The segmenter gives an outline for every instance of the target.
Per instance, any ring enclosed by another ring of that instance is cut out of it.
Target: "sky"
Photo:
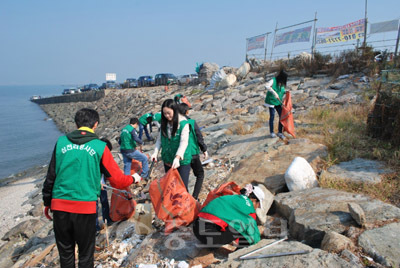
[[[365,18],[365,0],[340,0],[332,1],[310,0],[291,0],[281,1],[259,0],[204,0],[200,1],[184,0],[58,0],[0,0],[0,85],[48,85],[100,83],[105,82],[105,73],[116,73],[118,82],[122,82],[127,78],[137,78],[142,75],[153,75],[166,72],[178,75],[194,73],[197,64],[212,62],[222,66],[238,67],[244,62],[246,53],[246,38],[269,32],[274,32],[276,25],[280,28],[312,20],[317,12],[317,27],[328,27],[339,26]],[[367,5],[368,21],[374,23],[400,18],[400,0],[369,0]],[[375,39],[383,40],[381,44],[390,46],[394,50],[395,41],[386,41],[397,37],[396,31],[368,37],[367,41]],[[275,53],[301,49],[310,51],[310,45],[297,43],[283,45],[274,49]],[[268,39],[267,56],[271,50],[273,33]],[[309,23],[296,28],[313,25]],[[250,53],[265,53],[259,50]]]

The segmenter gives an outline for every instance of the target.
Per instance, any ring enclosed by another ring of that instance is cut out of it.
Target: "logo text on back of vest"
[[[76,150],[85,150],[90,154],[88,155],[92,156],[96,154],[96,151],[89,146],[84,144],[80,145],[74,144],[68,144],[68,145],[61,148],[61,151],[64,155],[67,151]]]

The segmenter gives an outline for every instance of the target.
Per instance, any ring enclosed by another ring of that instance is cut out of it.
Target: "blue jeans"
[[[277,105],[279,106],[274,106],[274,108],[269,107],[269,115],[270,113],[269,123],[270,133],[273,133],[274,131],[274,127],[275,109],[278,112],[279,118],[280,119],[282,111],[282,109],[281,105]],[[282,133],[283,127],[279,120],[278,131],[278,133]]]
[[[139,139],[142,139],[143,133],[143,129],[144,131],[146,136],[148,140],[153,140],[151,136],[150,136],[146,126],[142,125],[139,121]],[[150,127],[151,129],[151,126]]]
[[[140,150],[135,150],[134,152],[126,153],[122,153],[124,165],[124,174],[127,175],[131,175],[131,167],[132,159],[134,159],[141,162],[142,164],[142,173],[139,175],[143,178],[147,178],[149,169],[147,156],[139,151]]]

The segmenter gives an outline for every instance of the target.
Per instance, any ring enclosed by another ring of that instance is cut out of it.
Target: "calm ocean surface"
[[[46,113],[41,110],[39,106],[29,100],[32,95],[40,95],[43,97],[56,95],[60,95],[62,91],[67,86],[47,86],[0,86],[0,140],[1,144],[0,153],[0,180],[22,171],[36,166],[48,164],[57,138],[62,134],[56,127],[52,120],[45,120],[47,117]]]

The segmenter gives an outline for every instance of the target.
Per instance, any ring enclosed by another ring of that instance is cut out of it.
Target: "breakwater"
[[[104,97],[105,96],[105,92],[104,90],[96,91],[91,91],[65,95],[55,96],[37,99],[31,100],[31,101],[40,105],[45,104],[69,103],[74,102],[91,102],[96,101]]]

